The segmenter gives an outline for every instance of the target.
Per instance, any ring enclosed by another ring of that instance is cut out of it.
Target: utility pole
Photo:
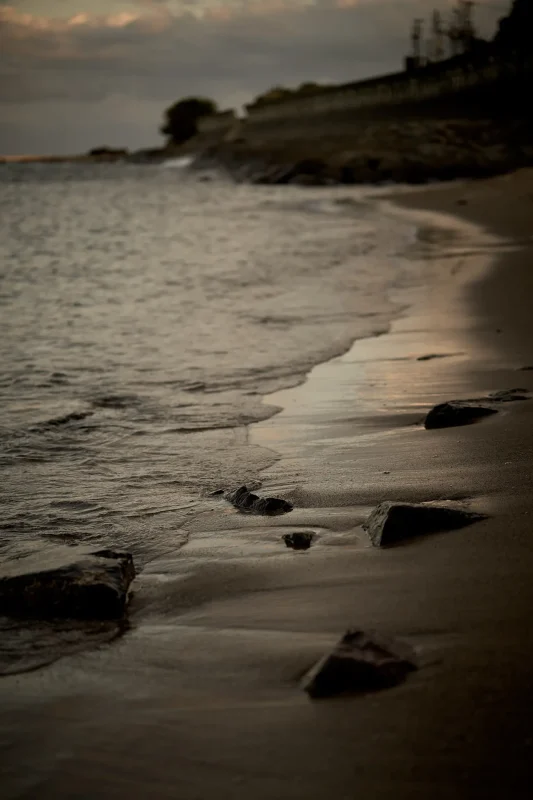
[[[446,33],[448,38],[450,56],[453,57],[457,55],[459,51],[458,46],[460,25],[459,12],[459,8],[454,8],[452,11],[452,17]]]
[[[461,18],[461,29],[463,52],[466,52],[471,49],[475,36],[475,32],[473,20],[473,11],[475,3],[474,0],[461,0],[460,4]]]

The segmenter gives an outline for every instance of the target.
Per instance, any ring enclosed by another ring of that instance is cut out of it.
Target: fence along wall
[[[518,79],[530,78],[533,71],[533,55],[519,64],[499,61],[495,58],[489,58],[480,63],[461,59],[431,65],[413,73],[404,72],[324,90],[314,95],[292,98],[262,106],[249,106],[245,126],[266,126],[280,122],[297,121],[317,115],[332,114],[358,111],[365,116],[380,109],[393,113],[402,106],[422,104],[428,101],[460,96],[477,89],[485,92],[503,84],[515,84]]]

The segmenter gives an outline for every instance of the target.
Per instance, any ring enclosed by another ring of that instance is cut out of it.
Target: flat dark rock
[[[488,399],[492,402],[508,402],[529,400],[531,396],[527,389],[519,388],[514,388],[516,389],[503,390],[492,393],[488,395]]]
[[[437,405],[427,414],[424,424],[426,429],[434,429],[459,426],[471,424],[487,416],[497,413],[497,408],[492,407],[498,404],[531,399],[531,395],[527,389],[519,388],[495,391],[486,397],[462,400],[453,400]]]
[[[315,535],[313,532],[295,532],[284,534],[282,537],[287,547],[297,550],[306,550],[310,548]]]
[[[391,546],[410,538],[437,532],[462,528],[486,518],[486,516],[452,507],[418,504],[384,502],[377,506],[363,526],[367,532],[374,546],[379,547]]]
[[[257,495],[250,492],[245,485],[236,490],[226,494],[225,498],[240,511],[247,513],[270,515],[276,515],[290,512],[293,508],[291,503],[280,498],[266,497],[268,498],[261,498]]]
[[[435,406],[427,415],[424,422],[424,426],[427,430],[461,426],[471,424],[487,416],[497,413],[495,409],[476,401],[461,401],[459,400],[446,402]]]
[[[55,552],[20,560],[4,566],[0,579],[0,615],[26,617],[37,619],[117,619],[123,616],[128,601],[128,588],[135,575],[135,570],[132,557],[129,553],[107,549],[80,552],[80,548],[60,548]]]
[[[319,661],[302,679],[302,688],[313,698],[323,698],[346,692],[359,693],[370,692],[392,687],[403,682],[409,673],[417,668],[413,652],[408,646],[396,641],[386,639],[375,632],[366,632],[358,630],[348,630],[332,651]]]

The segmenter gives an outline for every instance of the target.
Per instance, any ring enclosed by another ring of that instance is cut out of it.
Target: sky
[[[454,0],[130,0],[0,0],[0,154],[81,153],[94,146],[121,146],[133,149],[163,143],[158,131],[165,107],[186,95],[211,96],[223,108],[240,108],[257,94],[275,85],[296,86],[304,81],[345,82],[398,70],[409,47],[409,31],[413,17],[429,18],[435,6],[447,14]],[[507,12],[511,0],[478,0],[475,17],[482,35],[492,35],[498,19]]]

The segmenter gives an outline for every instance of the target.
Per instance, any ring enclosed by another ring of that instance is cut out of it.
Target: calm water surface
[[[385,327],[393,309],[384,289],[408,278],[410,261],[402,256],[414,233],[405,224],[380,217],[362,190],[255,187],[214,180],[204,181],[183,169],[125,165],[11,165],[0,168],[0,432],[1,558],[12,558],[59,543],[111,543],[134,551],[139,562],[181,544],[180,526],[201,508],[208,490],[253,479],[276,455],[247,445],[247,425],[274,412],[261,395],[299,381],[313,364],[345,350],[354,338]]]

